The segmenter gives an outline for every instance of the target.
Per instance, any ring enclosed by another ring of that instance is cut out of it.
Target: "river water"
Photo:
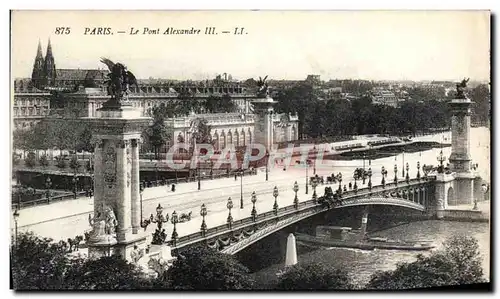
[[[414,262],[419,252],[391,250],[376,250],[372,251],[355,249],[329,248],[317,246],[312,247],[304,246],[299,243],[298,248],[299,252],[298,261],[304,264],[319,262],[328,264],[334,267],[346,269],[350,272],[354,281],[360,285],[366,284],[372,274],[378,271],[394,270],[399,262]],[[490,236],[488,223],[472,223],[431,220],[425,221],[413,222],[370,234],[372,236],[387,237],[393,239],[420,240],[432,240],[436,246],[435,250],[439,249],[445,239],[451,236],[463,234],[475,237],[478,241],[483,261],[483,268],[485,276],[489,281],[489,260]],[[264,287],[271,286],[277,280],[276,273],[283,268],[283,263],[273,265],[254,274],[258,284]],[[431,251],[423,254],[430,254]]]
[[[379,270],[394,270],[398,262],[413,262],[419,252],[388,250],[365,251],[356,249],[349,249],[302,246],[298,244],[299,255],[298,257],[299,263],[308,263],[319,262],[349,270],[352,275],[354,281],[362,285],[368,282],[371,274]],[[489,223],[477,223],[455,222],[431,220],[410,223],[372,233],[371,236],[387,237],[392,239],[415,240],[432,240],[437,247],[433,250],[439,249],[446,238],[452,236],[462,234],[475,237],[478,241],[483,262],[484,275],[489,281],[489,262],[490,240]],[[490,133],[487,128],[471,128],[471,155],[474,163],[479,163],[478,171],[482,178],[490,182]],[[253,274],[257,283],[263,287],[271,286],[277,279],[275,274],[284,267],[281,261]],[[413,165],[417,162],[437,165],[436,157],[441,149],[434,149],[421,152],[405,154],[405,161]],[[351,172],[353,167],[362,165],[363,161],[354,160],[350,161],[326,161],[341,171],[345,169],[347,173]],[[402,165],[402,154],[396,158],[392,157],[378,159],[370,163],[374,172],[383,165],[390,165],[395,163]],[[417,140],[451,143],[451,135],[450,132],[421,137]],[[451,152],[451,146],[443,149],[444,154],[447,158]]]

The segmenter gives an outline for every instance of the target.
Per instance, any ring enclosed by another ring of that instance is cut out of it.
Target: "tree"
[[[198,123],[195,134],[194,135],[197,144],[205,143],[206,144],[212,144],[211,126],[208,125],[208,121],[204,118],[200,118],[199,120],[198,118]]]
[[[151,284],[150,280],[145,278],[144,275],[138,267],[126,261],[117,255],[108,257],[104,257],[94,260],[79,258],[73,260],[65,276],[65,289],[76,290],[130,290],[147,289]]]
[[[342,269],[338,269],[327,266],[321,263],[314,263],[305,265],[297,264],[290,269],[280,278],[276,288],[279,290],[338,290],[353,289],[355,286],[351,283],[351,279],[346,271]]]
[[[16,290],[59,290],[63,288],[64,284],[64,274],[69,262],[65,249],[61,244],[53,243],[53,239],[41,238],[30,232],[28,233],[18,233],[16,244],[11,246],[11,264],[13,288]]]
[[[427,257],[423,255],[418,255],[416,261],[411,263],[402,263],[398,265],[396,269],[392,271],[378,272],[372,275],[369,282],[365,287],[369,289],[399,289],[426,288],[440,286],[460,285],[485,282],[477,240],[472,237],[462,236],[454,236],[443,243],[443,248]]]
[[[66,168],[67,164],[66,165],[66,161],[63,156],[60,156],[56,157],[56,166],[61,169],[62,169]]]
[[[17,245],[11,245],[11,265],[13,286],[15,290],[127,290],[148,289],[152,284],[136,266],[127,262],[118,256],[105,257],[94,260],[79,257],[71,258],[67,253],[67,248],[65,242],[54,243],[52,239],[39,237],[30,232],[18,234]]]
[[[160,106],[154,107],[152,112],[153,114],[153,123],[146,131],[147,139],[154,150],[156,159],[159,159],[159,154],[160,148],[166,144],[166,141],[171,139],[171,131],[166,127],[165,122],[166,115],[168,111],[165,105],[161,104]]]
[[[197,247],[186,250],[178,257],[167,271],[166,278],[174,289],[189,290],[250,290],[254,282],[248,274],[248,269],[238,262],[233,256],[224,254],[208,248],[201,247]]]
[[[77,172],[79,170],[80,166],[80,164],[76,156],[73,156],[70,161],[69,167],[75,172]]]
[[[29,152],[25,159],[25,165],[30,168],[33,168],[36,164],[36,160],[35,153],[33,152]]]
[[[39,164],[44,167],[48,166],[49,164],[47,157],[44,153],[40,158],[39,160]]]

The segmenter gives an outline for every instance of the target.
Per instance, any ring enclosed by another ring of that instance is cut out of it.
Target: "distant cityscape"
[[[56,69],[56,60],[49,40],[45,56],[42,52],[41,44],[38,45],[34,62],[32,75],[28,78],[15,78],[14,83],[13,124],[15,129],[24,129],[33,127],[39,121],[51,115],[79,117],[91,117],[96,115],[96,111],[108,97],[105,82],[108,71],[101,69]],[[351,101],[364,96],[370,97],[373,104],[389,106],[396,108],[406,101],[415,101],[420,102],[428,100],[446,101],[454,96],[456,82],[446,81],[378,81],[342,79],[323,81],[320,75],[309,74],[304,80],[282,80],[272,79],[268,80],[272,96],[303,82],[311,86],[320,100],[342,100]],[[250,102],[255,95],[256,81],[252,78],[242,81],[236,81],[231,74],[223,73],[210,80],[191,80],[181,81],[173,79],[162,79],[158,78],[138,79],[138,86],[132,86],[128,98],[133,106],[142,108],[143,115],[150,115],[153,108],[173,100],[187,100],[202,101],[210,97],[229,97],[236,105],[235,114],[252,114]],[[468,87],[473,88],[485,82],[470,82]],[[64,100],[54,94],[64,95]]]

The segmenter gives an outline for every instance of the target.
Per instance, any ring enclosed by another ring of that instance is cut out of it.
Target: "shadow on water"
[[[487,223],[467,223],[430,220],[410,222],[406,219],[418,212],[396,207],[380,206],[371,206],[367,231],[370,235],[405,240],[431,240],[439,247],[448,236],[461,233],[472,235],[479,240],[481,251],[486,260],[483,264],[485,275],[489,275],[488,263],[489,247],[489,229]],[[283,268],[285,258],[287,238],[288,234],[297,232],[314,234],[316,225],[329,225],[359,228],[361,223],[362,207],[352,207],[330,211],[310,218],[288,227],[267,237],[235,255],[251,272],[259,287],[264,288],[272,288],[277,281],[276,273]],[[357,249],[329,248],[318,246],[313,246],[297,242],[297,250],[299,263],[309,264],[307,263],[321,262],[332,266],[347,269],[352,275],[353,280],[361,285],[368,282],[370,275],[379,270],[393,270],[398,262],[409,262],[414,261],[417,255],[422,252],[387,250],[366,251]]]

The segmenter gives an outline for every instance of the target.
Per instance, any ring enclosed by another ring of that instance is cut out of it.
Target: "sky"
[[[57,68],[106,68],[100,61],[100,56],[124,63],[138,78],[209,79],[226,72],[239,80],[268,75],[273,79],[302,80],[309,74],[320,74],[322,80],[337,79],[400,80],[459,80],[468,76],[473,81],[490,81],[490,13],[486,11],[123,11],[13,11],[11,19],[11,69],[13,77],[30,77],[39,40],[45,56],[48,38],[50,38]],[[163,35],[164,31],[170,27],[177,29],[189,29],[193,27],[202,31],[197,35]],[[111,28],[112,35],[84,35],[85,27],[91,30],[96,27]],[[70,34],[56,34],[56,27],[70,27]],[[144,28],[159,29],[160,34],[143,34]],[[214,27],[218,35],[205,35],[205,27]],[[236,28],[244,27],[244,33],[239,35],[232,34]],[[138,35],[129,34],[132,27],[140,31]],[[227,35],[221,31],[231,31]]]

